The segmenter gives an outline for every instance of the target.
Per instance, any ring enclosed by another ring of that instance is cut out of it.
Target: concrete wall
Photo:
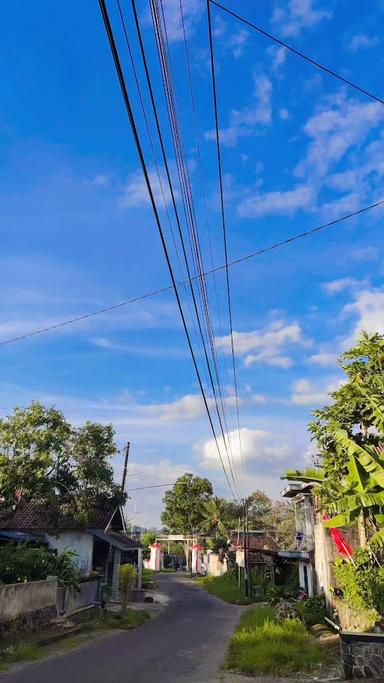
[[[0,586],[0,619],[12,619],[24,613],[53,606],[56,606],[57,577],[41,581],[34,581],[17,584],[12,584]]]
[[[212,552],[208,552],[203,558],[204,567],[208,576],[220,576],[223,574],[227,573],[228,569],[226,560],[220,561],[219,557],[216,553]]]
[[[57,587],[57,579],[54,577],[43,581],[38,581],[0,586],[0,636],[5,633],[9,636],[16,634],[21,631],[32,631],[45,626],[54,618],[57,616],[56,599]]]
[[[76,562],[81,574],[84,575],[88,574],[92,567],[93,543],[93,534],[80,531],[62,531],[56,536],[45,534],[45,538],[48,543],[50,548],[55,549],[60,553],[67,549],[73,550],[79,555],[75,560]]]
[[[315,524],[314,531],[314,544],[315,548],[314,555],[315,574],[317,593],[324,592],[326,598],[329,603],[330,597],[330,588],[333,582],[332,565],[338,554],[334,549],[329,530],[324,527],[320,520]]]

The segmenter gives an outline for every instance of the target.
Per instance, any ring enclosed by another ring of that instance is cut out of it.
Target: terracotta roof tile
[[[68,515],[63,515],[53,506],[41,506],[31,502],[21,501],[17,506],[13,514],[3,520],[0,519],[0,529],[5,529],[17,531],[44,531],[49,530],[90,528],[105,529],[113,514],[115,507],[112,506],[105,510],[94,510],[91,514],[87,524],[82,523]]]

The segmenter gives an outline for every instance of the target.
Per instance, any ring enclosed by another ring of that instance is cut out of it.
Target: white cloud
[[[293,391],[290,400],[291,403],[298,405],[310,405],[315,407],[319,407],[325,403],[329,402],[329,392],[336,390],[340,385],[340,381],[336,380],[329,382],[324,386],[319,386],[311,382],[307,379],[300,379],[293,383]]]
[[[93,185],[101,187],[105,186],[109,186],[110,180],[109,176],[101,174],[97,175],[91,179],[90,183]]]
[[[231,447],[230,450],[234,470],[237,470],[242,461],[247,468],[251,468],[253,464],[257,465],[261,461],[269,460],[269,466],[272,460],[279,464],[286,459],[290,452],[289,446],[285,443],[275,443],[274,437],[269,431],[256,429],[242,428],[240,431],[241,453],[242,457],[240,460],[240,447],[238,431],[236,430],[229,432],[225,436]],[[203,443],[195,445],[195,450],[199,456],[201,465],[208,470],[219,470],[221,465],[216,443],[212,438]],[[224,464],[228,469],[225,450],[222,436],[218,440],[219,448],[223,458]]]
[[[265,403],[267,399],[265,395],[261,394],[252,394],[251,398],[251,402],[255,404],[258,404]]]
[[[321,353],[314,354],[308,357],[307,361],[308,363],[318,365],[322,367],[332,366],[336,365],[337,358],[337,354],[328,352],[319,352]]]
[[[133,345],[128,343],[116,341],[107,337],[95,337],[90,340],[92,345],[107,351],[115,351],[128,354],[152,357],[189,358],[188,350],[182,346],[178,348],[168,347],[163,344],[159,346]]]
[[[170,42],[175,42],[183,40],[183,29],[182,25],[179,0],[164,0],[163,5],[168,38]],[[183,3],[183,12],[186,32],[188,36],[192,35],[196,29],[199,21],[204,11],[204,3],[200,0],[189,0]]]
[[[165,422],[176,422],[194,420],[206,415],[205,405],[201,394],[188,394],[172,402],[156,404],[148,406],[149,413],[158,415],[159,419]],[[226,406],[236,406],[236,396],[227,396],[222,400]],[[207,398],[208,407],[212,409],[215,405],[215,400],[212,398]]]
[[[369,47],[375,47],[378,43],[378,38],[374,37],[367,36],[366,34],[361,33],[354,35],[350,42],[348,46],[351,51],[355,52],[362,48]]]
[[[356,319],[353,331],[349,341],[353,343],[356,339],[362,330],[372,333],[377,333],[384,334],[384,290],[372,288],[360,291],[356,294],[355,299],[352,303],[346,305],[343,309],[343,316],[354,316]]]
[[[291,358],[286,355],[288,348],[295,345],[307,345],[309,342],[305,340],[300,325],[296,322],[288,324],[281,320],[270,323],[262,329],[249,332],[233,332],[233,338],[235,351],[236,355],[245,356],[244,361],[245,365],[249,366],[256,363],[262,363],[269,365],[286,368],[291,366],[293,362]],[[231,350],[231,340],[230,335],[216,338],[217,348],[222,350],[228,354]]]
[[[279,116],[281,120],[285,120],[289,119],[289,111],[285,108],[281,108],[279,111]]]
[[[286,47],[273,45],[268,48],[267,52],[271,57],[271,70],[273,73],[278,75],[280,71],[280,67],[285,63],[287,54]]]
[[[361,102],[353,98],[347,99],[342,91],[333,101],[330,107],[329,102],[321,107],[315,114],[310,117],[304,127],[304,131],[310,140],[305,157],[297,166],[294,172],[299,177],[304,177],[309,173],[319,178],[326,176],[332,164],[338,163],[351,148],[364,142],[368,135],[384,118],[384,110],[381,104],[374,102]]]
[[[235,59],[239,59],[243,55],[245,47],[248,41],[249,37],[249,32],[244,29],[240,29],[237,33],[233,34],[229,42],[229,46],[232,50],[233,55]]]
[[[314,190],[311,186],[301,185],[292,190],[284,191],[275,191],[257,194],[256,196],[246,199],[239,203],[237,210],[238,215],[244,218],[250,218],[267,215],[275,215],[279,214],[292,216],[296,211],[301,210],[307,211],[311,209],[314,197]]]
[[[134,460],[128,467],[127,490],[129,497],[126,507],[126,514],[129,524],[145,527],[153,526],[160,528],[160,516],[162,509],[162,499],[167,488],[160,488],[146,489],[138,491],[130,490],[142,487],[155,486],[160,483],[173,484],[177,478],[188,472],[194,472],[194,467],[188,463],[176,463],[166,458],[159,458],[153,457],[153,462],[135,461],[135,454],[134,449],[130,457]],[[121,482],[122,468],[122,463],[116,469],[116,480]]]
[[[276,7],[271,22],[277,25],[284,36],[297,36],[304,29],[312,28],[322,21],[332,17],[332,12],[321,9],[317,9],[313,6],[316,4],[314,0],[289,0],[284,7],[280,6]]]
[[[329,294],[337,294],[346,290],[352,290],[363,286],[366,282],[365,280],[361,280],[348,276],[343,278],[337,279],[327,282],[323,284],[323,289]]]
[[[254,75],[254,92],[252,105],[241,109],[231,109],[229,117],[229,127],[220,129],[220,139],[223,145],[230,147],[234,147],[241,138],[252,136],[265,127],[270,125],[272,121],[272,110],[271,105],[272,87],[272,83],[265,75]],[[205,132],[205,138],[209,140],[216,140],[216,134],[214,130]]]
[[[151,204],[150,198],[144,176],[140,170],[130,176],[118,200],[118,208],[123,209],[144,206]],[[161,207],[170,204],[172,199],[170,189],[163,170],[160,168],[159,176],[155,170],[149,171],[149,178],[152,190],[156,203]]]

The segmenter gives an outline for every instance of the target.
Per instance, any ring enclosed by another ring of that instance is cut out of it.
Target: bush
[[[277,585],[272,585],[267,588],[266,593],[268,603],[272,606],[277,605],[279,601],[284,600],[288,600],[293,598],[292,594],[286,587]]]
[[[28,581],[44,580],[50,575],[57,576],[59,581],[65,586],[71,586],[77,588],[80,576],[74,560],[76,553],[70,550],[65,550],[63,553],[59,554],[44,547],[34,548],[22,543],[18,544],[9,543],[0,548],[0,572],[1,582],[5,584],[20,583]]]
[[[343,598],[350,607],[361,609],[376,609],[380,615],[384,615],[384,566],[378,565],[369,548],[362,548],[357,550],[354,556],[354,564],[350,561],[339,559],[335,561],[335,573],[338,585]]]
[[[300,616],[308,628],[316,624],[322,623],[327,613],[324,595],[317,595],[298,602],[297,606]]]
[[[137,571],[133,565],[127,563],[120,566],[119,569],[119,585],[122,595],[122,615],[126,610],[128,599],[128,593],[133,587],[135,583],[137,576]]]
[[[299,616],[298,608],[296,602],[292,600],[283,600],[276,604],[275,611],[275,618],[277,621],[290,620],[297,620]]]

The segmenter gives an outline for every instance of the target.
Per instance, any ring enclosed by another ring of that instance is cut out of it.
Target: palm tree
[[[226,511],[225,506],[225,502],[221,499],[217,497],[213,497],[203,503],[202,515],[201,530],[214,534],[217,539],[218,536],[227,537],[227,530],[224,522]]]

